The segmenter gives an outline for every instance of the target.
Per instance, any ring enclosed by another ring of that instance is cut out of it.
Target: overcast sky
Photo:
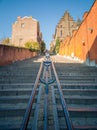
[[[52,39],[52,36],[55,32],[55,28],[60,19],[64,14],[65,11],[67,10],[75,21],[76,20],[79,18],[82,19],[82,17],[85,11],[89,11],[94,2],[94,0],[0,0],[0,39],[8,37],[11,37],[12,31],[12,24],[16,21],[18,16],[24,17],[25,16],[31,16],[39,21],[40,25],[40,29],[43,35],[43,38],[47,46],[47,49],[49,49],[49,46]]]

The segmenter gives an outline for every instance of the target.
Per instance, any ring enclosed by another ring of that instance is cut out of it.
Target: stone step
[[[5,104],[9,104],[7,103],[11,104],[22,103],[27,103],[30,97],[30,95],[22,95],[18,96],[4,96],[0,97],[0,103],[2,107],[2,103],[4,105]]]
[[[64,100],[65,99],[67,104],[73,104],[71,105],[75,104],[82,105],[80,104],[89,105],[97,105],[97,96],[95,97],[88,97],[86,96],[82,97],[78,96],[80,97],[76,96],[64,96]],[[59,98],[55,100],[58,100],[56,102],[58,103],[59,102]]]
[[[90,90],[86,89],[62,89],[63,93],[65,96],[70,95],[74,96],[73,95],[77,96],[77,95],[81,97],[82,96],[87,96],[94,97],[92,96],[97,95],[97,89],[88,89]],[[60,91],[57,90],[54,92],[58,93]]]
[[[95,108],[80,108],[82,107],[78,108],[75,108],[71,107],[73,108],[68,108],[69,113],[71,118],[79,117],[80,118],[95,118],[97,122],[97,108],[93,109]],[[64,117],[64,114],[62,110],[58,110],[58,116],[60,117]]]
[[[0,130],[20,130],[21,125],[23,118],[24,117],[21,116],[17,117],[12,117],[0,118]],[[32,123],[30,120],[27,130],[31,130]]]
[[[26,76],[16,76],[12,77],[14,76],[7,77],[3,78],[5,77],[0,78],[0,82],[13,81],[26,81],[24,80],[32,81],[30,80],[34,81],[36,77],[35,78],[36,75],[32,76],[28,76],[30,77]]]
[[[6,90],[8,89],[4,90],[0,90],[0,96],[12,96],[17,95],[15,96],[24,95],[30,95],[32,90],[33,89],[28,89],[24,88],[26,89],[18,89],[14,90],[16,89],[12,89]]]
[[[83,105],[81,104],[88,105],[93,105],[94,106],[95,105],[96,107],[97,103],[97,96],[93,97],[86,96],[80,97],[82,96],[74,96],[70,95],[72,96],[67,96],[65,95],[64,97],[66,101],[67,104],[71,104],[75,105],[73,104]],[[30,96],[31,95],[21,95],[23,96],[19,95],[21,96],[11,96],[7,97],[9,96],[4,96],[0,97],[0,103],[3,104],[1,103],[6,104],[7,103],[8,105],[8,103],[12,104],[19,103],[24,103],[28,101]],[[57,95],[56,101],[57,103],[60,102],[59,98]],[[37,97],[36,95],[35,102]]]
[[[92,89],[97,89],[97,84],[90,84],[92,83],[88,84],[87,82],[87,84],[83,83],[85,84],[77,84],[79,83],[75,84],[71,83],[72,84],[68,83],[67,84],[65,83],[61,83],[61,88],[64,89],[89,89],[87,90]],[[57,89],[56,83],[55,85],[54,83],[54,88]]]
[[[91,96],[91,97],[95,95],[97,95],[97,89],[62,89],[63,93],[65,96],[68,95],[73,95],[77,96],[77,95],[81,97],[82,96]],[[16,96],[23,95],[30,95],[33,88],[34,87],[30,88],[26,88],[28,87],[24,88],[16,88],[12,89],[14,88],[4,89],[0,90],[0,96],[7,96],[18,95]],[[58,89],[55,89],[55,92],[58,93],[59,92]]]
[[[0,84],[0,90],[14,89],[20,89],[18,88],[25,89],[25,88],[32,89],[34,84],[35,83],[23,83],[25,84],[21,83],[18,83],[14,84]]]
[[[95,89],[97,89],[97,83],[72,83],[74,82],[70,83],[63,82],[62,84],[61,82],[61,86],[63,90],[64,88],[69,89],[73,89],[71,88],[76,89],[92,89],[90,88]],[[13,83],[9,84],[11,83],[6,83],[4,84],[5,83],[0,83],[0,88],[1,90],[11,88],[29,88],[33,87],[35,81],[31,83]],[[56,83],[53,83],[53,85],[56,89]]]
[[[10,84],[23,83],[23,84],[26,83],[34,83],[35,81],[35,79],[30,79],[32,80],[28,79],[30,80],[25,79],[27,80],[22,79],[24,80],[15,80],[17,79],[13,80],[11,79],[9,80],[5,81],[7,80],[3,81],[5,80],[1,81],[0,80],[0,84]]]
[[[89,85],[93,86],[91,85],[96,86],[97,86],[97,83],[95,82],[68,82],[60,81],[62,87],[62,85],[64,85],[68,86],[66,85],[71,86],[91,86]],[[54,82],[53,86],[56,85]]]
[[[0,118],[0,130],[20,130],[20,128],[23,116],[22,118],[22,116],[20,117],[21,116],[17,117],[11,118],[13,117]]]
[[[85,79],[84,80],[82,79],[77,80],[75,79],[70,79],[72,80],[68,79],[60,79],[59,77],[60,82],[63,83],[93,83],[97,84],[97,81],[94,79],[87,79],[89,80]]]
[[[4,118],[9,117],[17,117],[22,116],[23,117],[28,103],[23,103],[11,104],[7,103],[9,104],[1,104],[0,109],[0,118],[3,117],[3,118],[6,117]],[[33,115],[35,107],[35,105],[33,105],[32,110],[33,108],[32,112],[32,116]]]
[[[93,89],[91,90],[97,89],[97,84],[66,84],[64,83],[61,85],[62,89],[85,89],[90,90]],[[56,86],[55,85],[55,87],[56,87]]]
[[[91,73],[87,72],[87,73],[82,72],[84,73],[79,72],[81,73],[74,72],[76,73],[72,72],[73,73],[67,72],[61,72],[57,73],[59,77],[62,76],[68,76],[73,77],[73,76],[77,77],[75,76],[82,77],[90,77],[88,76],[93,77],[95,77],[93,76],[97,77],[97,73],[95,72]]]
[[[77,129],[79,130],[84,129],[84,130],[88,130],[88,128],[91,129],[89,128],[93,129],[91,128],[96,129],[97,127],[97,108],[93,109],[91,108],[90,110],[88,107],[88,109],[80,107],[81,108],[74,108],[68,107],[69,112],[71,119],[71,120],[73,124],[74,129],[78,128]],[[64,119],[63,118],[63,111],[59,109],[58,112],[59,119]],[[64,126],[64,122],[61,120],[61,128],[59,129],[64,129],[65,127]]]
[[[78,75],[74,76],[73,74],[73,76],[69,75],[70,76],[64,75],[60,75],[62,76],[58,75],[59,78],[62,79],[69,79],[74,80],[72,79],[77,80],[91,80],[89,79],[94,80],[95,79],[96,81],[97,77],[97,76],[93,75],[95,76],[88,76],[90,75],[86,76],[88,75],[82,75],[84,76]]]

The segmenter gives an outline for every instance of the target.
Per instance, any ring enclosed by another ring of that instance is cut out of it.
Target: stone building
[[[17,17],[17,21],[12,25],[12,44],[16,46],[23,47],[24,47],[24,46],[26,42],[31,40],[37,42],[39,42],[40,43],[42,39],[42,33],[40,31],[40,27],[39,22],[35,19],[34,18],[25,16],[26,17],[19,17],[21,16]]]
[[[72,31],[76,29],[78,29],[78,23],[74,21],[72,17],[70,15],[68,11],[66,11],[63,16],[60,20],[56,27],[54,39],[55,37],[55,39],[58,38],[62,41],[64,40],[66,36],[70,35],[71,36],[72,35]]]
[[[78,18],[78,20],[76,23],[70,15],[68,11],[66,11],[63,16],[60,20],[56,27],[54,36],[52,41],[50,47],[54,46],[55,43],[57,38],[60,38],[58,39],[62,42],[67,36],[72,36],[72,32],[73,30],[78,29],[78,28],[81,23],[81,22]]]

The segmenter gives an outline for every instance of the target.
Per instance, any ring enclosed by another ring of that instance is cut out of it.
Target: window
[[[62,36],[62,31],[61,29],[60,36],[61,38]]]
[[[21,23],[21,28],[24,28],[24,23]]]
[[[37,33],[38,37],[39,35],[39,30]]]
[[[19,40],[19,48],[21,46],[23,39],[21,37]]]

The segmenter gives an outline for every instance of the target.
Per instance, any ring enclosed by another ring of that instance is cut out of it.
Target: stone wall
[[[42,36],[39,34],[41,34],[40,30],[40,26],[38,21],[35,19],[31,17],[27,17],[27,16],[22,18],[22,17],[19,16],[17,19],[17,20],[12,26],[12,40],[11,40],[13,45],[21,47],[24,47],[26,42],[31,41],[29,40],[33,41],[38,42],[40,43],[42,39]]]
[[[55,47],[57,37],[61,43],[62,42],[63,42],[65,38],[69,35],[70,37],[72,35],[72,31],[76,29],[78,29],[78,28],[81,23],[81,20],[79,24],[78,21],[74,21],[69,12],[67,11],[66,11],[63,16],[58,23],[56,27],[54,36],[53,37],[53,41],[52,41],[50,46],[51,48],[54,44]]]
[[[36,52],[32,52],[27,49],[15,47],[8,46],[2,45],[0,45],[0,66],[9,64],[16,61],[21,60],[27,59],[33,57],[37,55],[37,53]]]

